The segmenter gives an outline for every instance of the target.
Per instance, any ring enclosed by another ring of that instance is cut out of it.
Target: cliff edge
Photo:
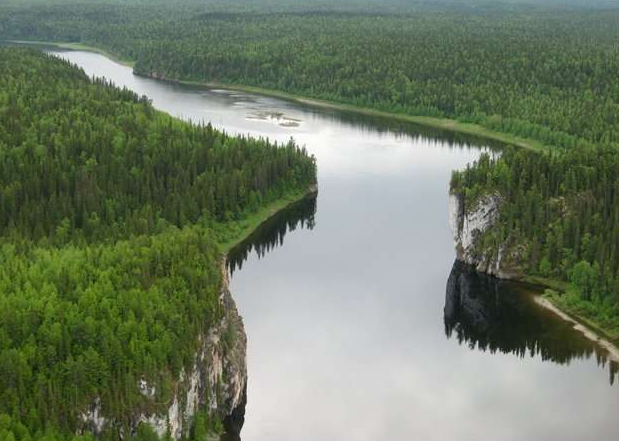
[[[493,228],[500,215],[499,209],[503,198],[497,193],[488,194],[478,198],[473,202],[467,204],[464,194],[450,192],[449,201],[450,226],[453,234],[457,256],[457,260],[466,263],[478,271],[504,279],[517,279],[524,276],[520,264],[523,252],[522,247],[508,241],[500,240]]]
[[[195,417],[198,411],[206,411],[209,417],[220,419],[227,433],[233,435],[239,434],[244,422],[247,386],[246,346],[247,340],[242,319],[229,290],[229,277],[225,262],[221,265],[222,277],[222,285],[219,301],[223,314],[220,320],[209,327],[208,332],[198,337],[198,346],[191,369],[182,369],[178,379],[172,387],[171,399],[164,403],[157,402],[158,389],[162,385],[150,384],[143,379],[138,380],[136,386],[144,399],[141,403],[137,404],[135,413],[129,417],[129,435],[136,434],[139,424],[148,424],[161,438],[169,434],[173,439],[178,440],[189,435]],[[119,427],[118,422],[106,418],[101,408],[99,400],[95,400],[81,415],[81,432],[90,431],[95,434],[100,434],[106,430],[116,428],[122,438],[125,434],[125,427]]]

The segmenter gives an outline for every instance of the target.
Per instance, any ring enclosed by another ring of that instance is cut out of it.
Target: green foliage
[[[81,427],[81,414],[97,401],[104,415],[115,423],[103,437],[116,439],[121,430],[129,434],[131,417],[140,412],[160,412],[168,406],[172,389],[182,369],[191,366],[199,337],[221,318],[220,232],[229,224],[235,225],[284,195],[305,191],[315,180],[315,160],[291,141],[281,146],[262,140],[228,136],[208,126],[187,124],[154,110],[147,99],[93,78],[64,61],[33,50],[0,48],[0,440],[66,440]],[[141,379],[158,386],[153,401],[143,396],[137,386]],[[145,425],[134,434],[138,440],[153,441],[158,437]],[[75,441],[91,441],[88,437],[76,437]]]
[[[539,265],[539,274],[543,277],[550,277],[551,267],[550,261],[545,256],[541,261]]]
[[[591,300],[592,295],[597,286],[599,275],[599,266],[597,263],[593,265],[586,261],[582,261],[578,263],[568,272],[569,280],[574,288],[579,292],[583,300]]]
[[[189,125],[154,110],[145,97],[140,98],[130,91],[117,89],[101,80],[90,82],[82,72],[59,60],[53,62],[35,52],[4,50],[0,58],[0,111],[4,115],[0,120],[0,236],[23,235],[36,239],[49,238],[57,244],[77,233],[89,241],[160,232],[169,223],[179,227],[195,223],[202,218],[223,221],[240,218],[290,191],[305,187],[314,179],[315,167],[312,159],[292,142],[282,147],[267,141],[228,136],[207,126]]]
[[[595,318],[615,328],[614,320],[619,322],[619,149],[613,146],[595,148],[577,147],[564,151],[541,153],[508,148],[498,157],[493,158],[485,153],[476,163],[462,171],[453,173],[452,192],[467,194],[499,193],[502,197],[499,222],[492,231],[502,231],[501,243],[513,243],[525,246],[527,259],[522,262],[527,274],[571,282],[571,292],[561,301],[572,310],[576,309],[587,317]]]
[[[95,438],[91,434],[81,435],[77,435],[65,434],[49,427],[43,430],[32,431],[17,419],[5,414],[0,414],[0,441],[93,441],[100,438]],[[191,441],[204,441],[214,434],[219,432],[214,432],[211,427],[213,425],[209,421],[207,416],[202,412],[198,412],[196,418],[196,422],[200,421],[204,427],[204,431],[195,434],[187,439]],[[135,434],[131,439],[134,441],[160,441],[161,439],[148,425],[140,424]],[[114,438],[103,437],[104,440],[111,440]],[[163,438],[167,441],[171,438]]]
[[[397,113],[450,118],[567,148],[584,143],[619,143],[619,86],[616,80],[619,69],[619,10],[616,5],[579,7],[577,14],[571,6],[512,5],[480,2],[475,5],[427,2],[413,5],[354,5],[265,7],[242,4],[200,6],[187,1],[171,5],[64,5],[29,7],[6,7],[0,14],[0,38],[81,42],[136,60],[135,72],[172,79],[249,85]]]
[[[100,397],[105,414],[129,417],[143,401],[136,385],[141,378],[155,385],[177,378],[181,369],[191,363],[198,334],[204,332],[221,314],[218,298],[220,285],[218,248],[207,233],[195,228],[171,229],[159,235],[135,237],[109,245],[67,246],[60,248],[20,247],[7,244],[0,248],[0,331],[2,346],[0,361],[0,412],[9,413],[35,411],[38,417],[34,428],[44,428],[46,422],[58,421],[63,428],[70,429],[77,426],[77,412]],[[162,395],[157,400],[165,403],[169,397]]]

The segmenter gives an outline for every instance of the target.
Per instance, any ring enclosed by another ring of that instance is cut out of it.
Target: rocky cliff
[[[468,206],[463,194],[450,193],[449,203],[450,223],[454,239],[458,260],[474,267],[477,271],[507,279],[519,278],[522,274],[520,267],[522,251],[521,246],[517,246],[506,241],[502,242],[496,240],[497,235],[493,235],[493,228],[499,218],[499,210],[501,203],[501,196],[497,194],[488,194],[479,198]]]
[[[129,426],[132,435],[141,423],[149,424],[159,436],[165,436],[168,432],[172,438],[177,440],[188,435],[197,411],[205,409],[210,416],[219,418],[223,423],[226,432],[232,435],[238,435],[244,422],[247,384],[246,351],[246,337],[243,323],[229,290],[229,279],[225,263],[222,267],[223,282],[219,300],[224,312],[220,321],[210,327],[209,332],[199,336],[198,348],[191,368],[182,370],[178,379],[173,386],[172,397],[167,403],[157,403],[157,386],[142,379],[135,385],[145,400],[137,406],[135,414],[131,416]],[[99,434],[110,427],[117,427],[116,422],[106,418],[98,400],[95,400],[87,410],[81,414],[82,430]],[[121,437],[124,429],[120,428]]]

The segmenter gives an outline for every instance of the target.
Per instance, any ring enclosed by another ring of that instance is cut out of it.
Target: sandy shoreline
[[[576,320],[553,304],[551,301],[541,296],[534,296],[534,302],[544,308],[549,310],[564,320],[573,324],[573,328],[582,334],[588,339],[594,342],[604,349],[608,352],[609,359],[619,364],[619,348],[605,338],[602,337],[592,330]]]

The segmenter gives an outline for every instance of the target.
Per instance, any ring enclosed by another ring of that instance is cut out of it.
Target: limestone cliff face
[[[518,263],[521,250],[507,242],[498,244],[494,243],[490,245],[484,243],[485,236],[491,231],[499,217],[499,210],[501,202],[501,196],[497,194],[489,194],[481,197],[471,206],[467,206],[464,195],[450,193],[449,204],[450,224],[454,238],[457,256],[458,260],[474,267],[477,271],[507,279],[518,278],[521,274]]]
[[[173,389],[172,398],[163,406],[155,400],[158,385],[151,384],[141,379],[136,386],[145,400],[130,418],[130,430],[134,434],[139,424],[145,423],[151,426],[158,435],[164,436],[169,432],[172,437],[177,440],[189,434],[195,416],[198,410],[207,410],[211,416],[217,416],[222,420],[227,433],[238,436],[244,421],[247,385],[246,348],[246,337],[243,323],[229,290],[228,273],[225,264],[222,266],[223,282],[219,300],[224,310],[223,318],[210,328],[207,334],[199,336],[198,350],[195,355],[194,362],[189,370],[183,369]],[[116,426],[115,422],[106,417],[100,406],[99,400],[95,400],[88,409],[81,414],[82,431],[90,431],[98,435],[111,425]]]

